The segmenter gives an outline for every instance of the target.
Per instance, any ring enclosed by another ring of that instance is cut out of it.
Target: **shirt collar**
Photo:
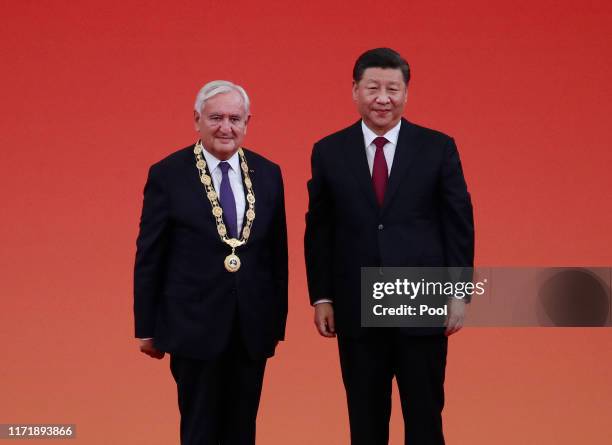
[[[372,144],[373,140],[379,136],[371,130],[365,123],[362,119],[361,123],[362,131],[364,136],[365,146],[368,147]],[[383,135],[391,144],[397,145],[398,136],[401,124],[401,120],[392,128]]]
[[[221,161],[208,151],[204,148],[202,152],[211,174],[218,166]],[[240,161],[238,152],[236,151],[227,161],[230,165],[231,169],[235,172],[240,172]]]

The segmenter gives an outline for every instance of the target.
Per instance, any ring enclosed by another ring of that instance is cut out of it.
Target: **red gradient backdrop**
[[[358,119],[350,94],[352,64],[362,50],[389,45],[404,54],[414,69],[406,116],[415,122],[448,132],[457,139],[475,207],[478,265],[612,265],[612,155],[609,132],[612,97],[611,4],[606,1],[481,1],[295,2],[201,2],[90,1],[25,1],[1,3],[2,113],[0,124],[1,223],[0,240],[1,325],[0,422],[77,423],[78,444],[178,444],[178,410],[167,358],[156,362],[139,353],[132,337],[132,268],[143,187],[148,166],[172,151],[193,142],[192,101],[200,85],[223,77],[243,85],[251,95],[253,116],[245,144],[282,165],[285,177],[290,244],[290,311],[287,339],[268,366],[257,433],[260,444],[348,444],[348,423],[335,343],[316,336],[307,302],[302,242],[310,150],[315,140]],[[448,444],[604,444],[612,439],[612,331],[608,329],[466,329],[450,339],[445,426]],[[402,444],[401,413],[395,399],[390,443]]]

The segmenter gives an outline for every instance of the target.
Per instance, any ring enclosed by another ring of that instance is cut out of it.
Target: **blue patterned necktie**
[[[219,167],[222,173],[222,177],[220,185],[219,197],[221,206],[223,210],[223,218],[228,231],[229,236],[232,238],[237,238],[237,219],[236,204],[233,192],[230,183],[228,172],[230,165],[227,161],[223,161],[219,163]]]

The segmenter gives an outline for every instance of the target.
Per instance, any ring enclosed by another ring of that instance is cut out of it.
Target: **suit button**
[[[378,230],[382,230],[384,229],[384,225],[383,224],[379,224],[378,226]]]

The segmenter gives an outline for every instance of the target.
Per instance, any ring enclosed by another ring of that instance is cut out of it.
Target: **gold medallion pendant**
[[[214,189],[212,182],[212,178],[202,154],[204,148],[199,140],[193,150],[195,155],[196,165],[200,177],[200,181],[203,185],[208,199],[211,205],[212,214],[216,222],[218,233],[222,242],[228,245],[232,250],[231,254],[225,257],[224,263],[225,269],[229,272],[237,272],[241,266],[241,261],[235,253],[236,249],[244,244],[248,241],[255,216],[255,197],[251,180],[249,176],[249,169],[242,148],[238,150],[243,179],[246,190],[246,197],[248,208],[245,214],[245,222],[242,231],[242,235],[240,239],[232,238],[228,237],[227,230],[223,221],[223,211],[220,205],[218,195]]]
[[[241,265],[241,262],[238,256],[233,253],[225,257],[224,263],[226,270],[230,272],[235,272],[239,270]]]

